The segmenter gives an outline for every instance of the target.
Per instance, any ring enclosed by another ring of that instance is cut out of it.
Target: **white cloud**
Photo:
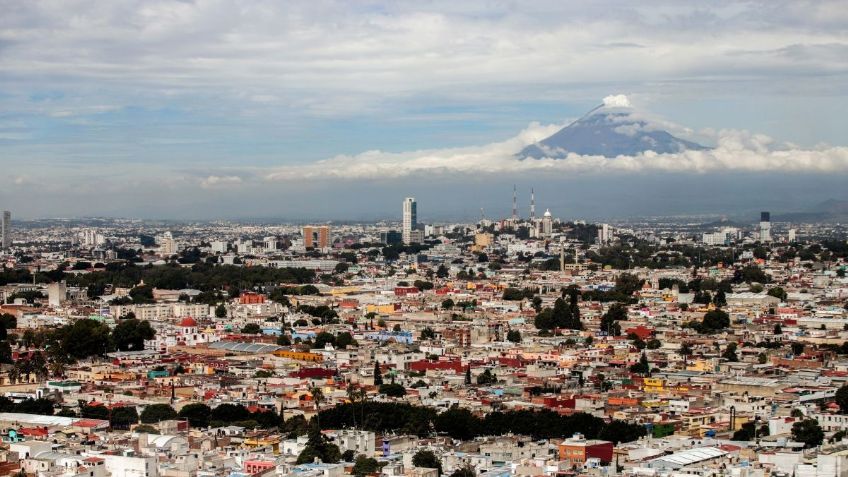
[[[603,98],[603,102],[604,106],[611,107],[630,108],[631,104],[627,96],[622,94],[617,95],[610,95]]]
[[[211,175],[200,180],[200,186],[205,189],[236,186],[240,185],[243,181],[241,177],[232,175],[228,176],[223,176]]]
[[[635,156],[621,156],[612,158],[571,154],[563,159],[518,159],[515,155],[523,148],[555,132],[562,126],[532,124],[510,140],[476,147],[426,150],[398,153],[371,151],[351,156],[345,155],[308,164],[276,168],[262,175],[267,181],[316,181],[339,180],[345,181],[391,179],[415,176],[452,175],[470,176],[516,174],[542,172],[546,174],[581,175],[589,176],[610,173],[664,172],[682,173],[733,172],[737,171],[758,172],[848,173],[848,147],[835,147],[825,146],[813,149],[801,149],[791,145],[779,145],[770,137],[745,131],[723,130],[715,133],[716,147],[710,150],[698,151],[691,150],[675,154],[657,154],[651,151]]]

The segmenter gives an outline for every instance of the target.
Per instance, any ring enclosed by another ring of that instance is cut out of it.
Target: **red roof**
[[[180,327],[193,327],[197,326],[197,322],[191,317],[186,317],[182,319],[180,323]]]

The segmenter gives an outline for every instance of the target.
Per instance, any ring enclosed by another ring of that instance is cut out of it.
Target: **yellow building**
[[[290,359],[298,361],[315,362],[319,362],[323,361],[323,356],[319,354],[316,354],[308,352],[303,352],[287,350],[278,350],[273,352],[273,355],[282,358]]]

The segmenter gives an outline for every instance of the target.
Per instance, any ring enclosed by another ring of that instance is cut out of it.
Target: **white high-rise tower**
[[[0,248],[5,249],[10,248],[12,243],[11,226],[11,211],[3,211],[0,217]]]
[[[414,197],[408,197],[403,200],[402,231],[402,239],[404,244],[409,244],[414,242],[414,232],[417,228],[417,203]]]

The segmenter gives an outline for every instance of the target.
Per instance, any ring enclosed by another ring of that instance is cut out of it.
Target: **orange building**
[[[304,241],[304,246],[307,248],[322,249],[330,247],[330,227],[325,225],[322,226],[304,226],[302,230]]]
[[[559,459],[573,466],[582,466],[589,458],[597,458],[604,462],[611,462],[613,457],[614,447],[612,442],[599,440],[588,440],[579,434],[575,434],[574,437],[564,440],[559,447]]]
[[[244,305],[247,304],[261,304],[265,302],[265,296],[261,294],[253,292],[241,292],[239,299],[240,304]]]

